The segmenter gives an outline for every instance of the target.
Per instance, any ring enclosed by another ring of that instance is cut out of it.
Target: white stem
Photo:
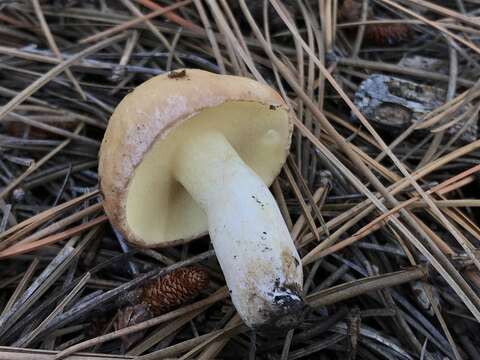
[[[294,312],[302,306],[301,294],[303,273],[300,259],[274,198],[260,177],[245,164],[224,136],[217,132],[205,132],[193,136],[180,146],[176,160],[175,171],[176,178],[186,189],[207,214],[211,240],[231,294],[232,301],[245,323],[253,328],[276,322],[285,314]]]

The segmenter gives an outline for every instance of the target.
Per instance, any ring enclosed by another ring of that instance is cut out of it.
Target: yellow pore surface
[[[221,105],[203,110],[171,130],[165,138],[157,140],[145,155],[141,163],[135,170],[134,176],[129,185],[126,207],[127,221],[131,230],[149,246],[156,246],[160,247],[164,244],[180,243],[194,239],[208,232],[207,216],[186,190],[174,177],[173,170],[177,150],[188,138],[205,129],[220,131],[234,148],[245,163],[268,185],[272,183],[285,161],[290,140],[288,115],[285,109],[250,101],[228,101]]]

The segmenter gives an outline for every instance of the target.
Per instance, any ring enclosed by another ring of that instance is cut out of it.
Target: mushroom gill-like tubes
[[[207,214],[210,237],[230,291],[232,300],[241,317],[248,326],[255,328],[289,327],[296,313],[300,316],[303,305],[301,294],[303,273],[300,259],[275,200],[267,187],[259,176],[245,164],[228,141],[220,132],[207,130],[195,134],[179,145],[174,163],[174,175]],[[266,133],[266,141],[275,141],[275,133]]]

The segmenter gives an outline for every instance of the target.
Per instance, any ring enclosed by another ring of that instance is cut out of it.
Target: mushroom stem
[[[186,189],[207,215],[210,237],[231,294],[232,300],[238,312],[246,324],[251,327],[287,327],[292,326],[303,307],[301,295],[302,283],[302,268],[299,256],[276,202],[268,188],[257,174],[245,164],[225,137],[220,132],[206,131],[201,134],[196,134],[182,144],[179,149],[174,171],[176,178]]]

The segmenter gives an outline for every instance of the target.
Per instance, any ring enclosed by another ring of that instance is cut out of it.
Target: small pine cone
[[[374,44],[379,46],[386,45],[396,45],[404,42],[408,40],[412,37],[412,31],[407,25],[403,24],[371,24],[366,27],[365,32],[365,39],[370,42]]]
[[[413,33],[409,26],[402,24],[392,23],[394,24],[370,24],[365,27],[365,40],[370,43],[379,46],[390,46],[402,43],[412,38]],[[339,6],[337,16],[338,20],[342,22],[354,22],[360,20],[362,12],[362,2],[358,0],[344,0],[342,4]],[[357,31],[350,29],[346,32],[353,36]],[[369,10],[368,19],[373,19],[373,13]]]
[[[143,288],[142,302],[148,305],[152,313],[156,316],[163,314],[171,310],[176,308],[194,298],[200,291],[208,286],[208,276],[207,271],[199,267],[187,267],[178,269],[166,275],[151,281]]]

